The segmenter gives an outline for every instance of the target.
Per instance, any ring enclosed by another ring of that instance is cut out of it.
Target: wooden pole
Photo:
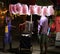
[[[31,15],[31,24],[32,22],[32,13]]]

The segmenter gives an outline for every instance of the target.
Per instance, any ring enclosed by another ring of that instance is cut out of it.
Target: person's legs
[[[6,49],[7,39],[8,33],[5,33],[5,36],[3,38],[3,51],[6,52],[8,50]]]
[[[41,33],[40,42],[40,54],[43,54],[43,35]]]
[[[12,37],[10,31],[9,34],[8,40],[9,44],[9,49],[12,49]]]
[[[9,45],[9,49],[12,49],[12,43],[10,41]]]
[[[47,35],[44,35],[45,39],[44,41],[45,41],[44,45],[45,49],[45,53],[43,54],[47,54],[47,50],[48,44],[47,46],[48,42],[48,38]]]

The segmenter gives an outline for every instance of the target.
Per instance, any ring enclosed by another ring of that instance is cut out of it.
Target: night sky
[[[9,6],[9,4],[15,4],[19,2],[23,4],[27,4],[30,5],[30,4],[34,4],[37,3],[38,5],[45,5],[50,3],[50,1],[53,2],[54,5],[56,8],[57,4],[60,4],[60,0],[0,0],[1,1],[4,2],[5,5],[6,6],[8,7]],[[36,1],[38,1],[36,2]],[[42,2],[42,1],[44,1]],[[40,2],[39,2],[40,1]],[[44,2],[44,3],[43,3]]]

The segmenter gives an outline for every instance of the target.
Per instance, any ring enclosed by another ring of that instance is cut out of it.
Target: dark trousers
[[[41,34],[39,35],[40,37],[39,36],[40,40],[39,38],[40,46],[40,53],[43,54],[43,53],[46,54],[47,53],[47,49],[48,37],[46,34]],[[45,49],[45,53],[43,49],[46,48]],[[44,47],[45,48],[43,48],[43,47]]]

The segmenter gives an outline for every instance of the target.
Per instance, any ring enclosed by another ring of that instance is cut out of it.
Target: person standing
[[[5,19],[5,23],[6,21],[5,26],[5,33],[3,43],[3,51],[6,51],[6,48],[5,48],[8,43],[11,50],[12,46],[11,45],[12,38],[11,37],[11,19],[8,13]]]
[[[40,46],[41,54],[43,54],[43,47],[45,47],[45,54],[46,54],[47,50],[47,43],[48,39],[47,41],[48,37],[47,34],[48,30],[47,32],[48,28],[48,18],[44,16],[41,16],[38,26],[38,31],[40,39]]]

